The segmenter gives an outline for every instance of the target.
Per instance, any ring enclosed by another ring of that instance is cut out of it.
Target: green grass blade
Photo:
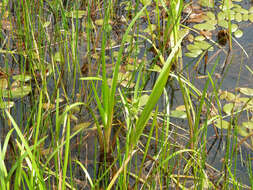
[[[133,148],[137,143],[140,136],[145,127],[145,126],[149,119],[152,111],[159,99],[167,82],[168,78],[170,74],[171,67],[173,63],[173,59],[175,55],[176,55],[178,50],[181,45],[181,42],[184,37],[183,35],[177,42],[175,46],[176,47],[173,47],[171,52],[165,63],[161,72],[150,95],[146,105],[145,106],[137,122],[135,131],[133,129],[131,140],[130,142]]]

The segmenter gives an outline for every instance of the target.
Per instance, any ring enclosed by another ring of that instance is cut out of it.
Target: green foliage
[[[219,79],[216,70],[219,60],[218,58],[206,76],[191,76],[194,69],[201,64],[201,59],[207,56],[209,51],[218,52],[214,45],[220,47],[209,35],[208,31],[214,32],[219,27],[230,30],[238,38],[243,35],[242,30],[236,22],[247,22],[252,20],[253,10],[241,8],[240,3],[219,2],[218,14],[213,14],[214,1],[199,1],[206,9],[189,27],[182,24],[185,17],[181,15],[185,7],[191,7],[182,0],[100,1],[57,0],[35,1],[30,0],[20,1],[9,0],[0,2],[1,14],[1,24],[0,105],[1,114],[0,135],[0,189],[66,189],[195,189],[214,189],[222,184],[225,189],[231,186],[238,188],[248,187],[237,180],[237,155],[243,147],[252,150],[253,145],[252,112],[253,114],[252,87],[240,86],[234,90],[226,89],[222,85],[225,75]],[[223,162],[220,171],[208,166],[213,146],[210,141],[215,137],[207,133],[214,129],[217,138],[226,140]],[[201,57],[192,69],[191,64],[184,62],[184,55],[191,57]],[[251,158],[248,158],[248,176],[252,176]],[[218,179],[213,180],[213,174],[222,173]],[[200,86],[195,80],[206,80]],[[187,37],[192,43],[184,45]],[[253,74],[251,67],[246,68]],[[185,46],[188,52],[184,54]]]

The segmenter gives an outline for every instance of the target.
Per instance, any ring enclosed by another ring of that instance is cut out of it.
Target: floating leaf
[[[181,106],[177,106],[176,109],[176,110],[181,111],[186,111],[185,105],[179,105]]]
[[[205,40],[205,37],[201,35],[195,37],[195,41],[201,41]]]
[[[233,3],[229,3],[227,8],[227,4],[221,5],[220,4],[219,8],[224,11],[228,9],[230,9],[234,7],[234,4]]]
[[[79,124],[78,124],[75,126],[74,127],[72,130],[73,130],[73,132],[77,131],[81,129],[87,129],[90,125],[91,127],[91,122],[84,122]]]
[[[152,30],[152,33],[155,29],[156,31],[156,25],[152,24],[145,29],[144,30],[143,32],[150,33]],[[151,30],[151,31],[150,32],[150,30]]]
[[[253,7],[249,7],[251,8],[248,10],[249,13],[253,13]]]
[[[205,23],[208,24],[215,26],[217,24],[217,20],[209,20]]]
[[[225,20],[225,13],[223,12],[219,12],[217,16],[218,20]]]
[[[239,29],[234,32],[234,36],[237,38],[239,38],[243,36],[243,31]]]
[[[84,10],[74,10],[70,12],[68,12],[66,13],[66,17],[75,18],[75,19],[79,19],[85,16],[86,14],[87,16],[87,12]]]
[[[231,26],[231,31],[234,32],[238,29],[238,25],[233,23]]]
[[[251,88],[239,88],[239,91],[243,94],[249,96],[253,96],[253,89]]]
[[[253,22],[253,14],[250,14],[248,17],[251,22]]]
[[[190,14],[189,19],[187,19],[187,22],[190,23],[201,23],[205,21],[206,20],[208,20],[208,17],[201,12],[202,13],[198,13],[192,12],[194,13]]]
[[[220,95],[220,100],[226,99],[224,100],[229,101],[230,101],[230,102],[234,100],[236,97],[233,93],[226,91],[222,91]]]
[[[241,6],[239,7],[233,8],[234,11],[241,14],[248,14],[248,10],[241,7]]]
[[[7,91],[4,93],[3,94],[4,97],[20,98],[21,98],[28,95],[32,90],[31,86],[20,86],[22,87],[13,88],[9,91]]]
[[[219,120],[215,121],[214,125],[218,128],[223,129],[228,129],[230,125],[230,123],[224,120],[217,119]]]
[[[244,97],[240,97],[239,100],[240,103],[247,104],[247,105],[252,106],[253,104],[253,98]]]
[[[248,122],[244,122],[243,121],[242,126],[251,130],[253,130],[253,121],[246,121]]]
[[[194,44],[190,44],[185,47],[190,51],[198,50],[202,49],[198,46]],[[201,53],[201,52],[200,51],[200,53]]]
[[[242,14],[238,12],[237,14],[236,12],[235,19],[237,22],[241,22],[242,20]]]
[[[213,46],[206,41],[198,41],[194,43],[195,45],[199,47],[199,48],[203,50],[207,50],[208,49],[210,51],[212,51],[211,47]]]
[[[213,20],[216,20],[215,14],[213,12],[209,11],[207,13],[206,11],[206,15],[209,19]]]
[[[233,103],[227,103],[229,104],[225,104],[223,107],[223,111],[227,114],[229,115],[229,113],[230,115],[233,109],[234,105]]]
[[[228,28],[228,22],[225,20],[218,20],[218,25],[225,28]]]
[[[189,29],[182,29],[178,31],[178,37],[180,38],[187,35],[189,33]]]
[[[1,101],[0,104],[0,109],[8,109],[14,106],[14,102],[10,101],[5,102]]]
[[[231,14],[230,17],[230,19],[231,21],[235,20],[235,14]],[[228,18],[227,17],[227,19],[228,19]]]
[[[243,22],[244,21],[248,21],[249,17],[249,15],[247,14],[243,14],[242,17]]]
[[[13,76],[13,79],[16,80],[23,82],[26,82],[32,79],[33,78],[29,75],[28,75],[24,74],[26,75],[20,74],[22,75],[17,75]]]
[[[200,24],[197,24],[193,26],[195,29],[202,30],[209,30],[207,31],[215,30],[215,26],[209,23],[204,23]]]
[[[249,135],[249,133],[245,127],[239,126],[238,127],[238,132],[241,136],[245,137]]]
[[[186,112],[178,110],[173,110],[172,112],[171,110],[170,116],[176,118],[183,119],[187,118]]]
[[[194,58],[198,57],[202,52],[202,50],[200,49],[196,50],[198,49],[194,50],[193,50],[189,52],[185,53],[186,56]]]

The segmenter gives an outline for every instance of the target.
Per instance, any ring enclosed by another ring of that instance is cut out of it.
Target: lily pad
[[[242,126],[251,130],[253,130],[253,121],[246,121],[248,122],[244,122],[243,121]]]
[[[213,20],[216,20],[215,14],[213,12],[209,11],[207,13],[206,11],[206,15],[209,19]]]
[[[85,16],[86,14],[87,16],[87,12],[84,10],[74,10],[70,12],[68,12],[66,13],[66,17],[75,18],[75,19],[79,19]]]
[[[251,22],[253,22],[253,14],[249,14],[249,16],[248,17]]]
[[[245,127],[239,126],[238,127],[238,132],[241,136],[245,137],[249,135],[249,133]]]
[[[217,20],[209,20],[205,23],[208,24],[215,26],[217,24]]]
[[[234,100],[235,100],[236,96],[232,93],[227,91],[222,91],[220,95],[220,100],[226,99],[224,100],[229,101],[230,101],[230,102]]]
[[[181,106],[177,106],[176,109],[176,110],[181,111],[186,111],[185,105],[179,105]]]
[[[202,50],[200,49],[196,50],[198,49],[194,50],[193,50],[189,52],[185,53],[186,56],[194,58],[198,57],[202,52]]]
[[[232,103],[227,103],[229,104],[225,104],[223,107],[223,111],[227,114],[229,115],[229,113],[230,115],[234,107],[234,104]]]
[[[207,31],[215,30],[215,26],[214,25],[207,22],[206,23],[198,24],[197,24],[193,26],[195,29],[202,30],[209,30]]]
[[[248,14],[248,10],[241,7],[240,7],[233,8],[234,11],[238,13],[244,14]]]
[[[156,30],[156,25],[152,24],[145,29],[144,30],[143,32],[148,33],[150,33],[150,29],[153,33],[154,30]]]
[[[219,8],[224,11],[228,9],[230,9],[234,7],[236,5],[232,3],[231,4],[230,2],[228,7],[225,5],[220,5]]]
[[[178,34],[179,38],[186,36],[189,32],[189,29],[182,29],[178,31]]]
[[[226,15],[225,14],[224,12],[219,12],[217,16],[218,20],[225,20]]]
[[[75,125],[73,129],[72,129],[74,132],[80,130],[81,129],[83,129],[81,130],[86,129],[90,126],[91,126],[91,122],[84,122],[79,124],[77,124],[76,127]]]
[[[187,118],[186,112],[178,110],[173,110],[172,112],[171,110],[170,116],[176,118],[183,119]]]
[[[194,43],[195,45],[199,47],[199,48],[203,50],[207,50],[212,51],[211,47],[213,46],[206,41],[198,41]]]
[[[238,29],[238,25],[233,23],[231,26],[231,31],[234,32]]]
[[[251,88],[239,88],[239,91],[243,94],[249,96],[253,96],[253,89]]]
[[[185,47],[189,50],[189,51],[200,50],[200,47],[194,44],[190,44]]]
[[[20,87],[14,88],[10,90],[9,90],[4,93],[3,94],[4,97],[21,98],[27,96],[32,90],[31,86],[22,86]]]
[[[243,31],[239,29],[234,32],[234,36],[237,38],[241,38],[243,35]]]
[[[214,124],[217,128],[224,129],[228,129],[230,125],[230,123],[224,120],[222,120],[218,119]]]
[[[244,21],[248,21],[249,17],[249,15],[247,14],[243,14],[242,17],[243,22]]]
[[[240,103],[246,104],[246,103],[251,106],[253,105],[253,99],[252,98],[244,97],[240,97],[239,99]]]
[[[32,77],[30,75],[26,75],[25,73],[25,75],[21,74],[22,75],[17,75],[13,76],[13,77],[14,80],[18,80],[22,82],[26,82],[30,80],[31,80]]]
[[[195,37],[195,41],[201,41],[205,40],[205,37],[201,35]]]
[[[218,20],[218,25],[225,28],[228,28],[228,22],[225,20]]]
[[[238,12],[237,14],[236,12],[235,19],[237,22],[241,22],[242,20],[242,14]]]
[[[251,8],[248,10],[249,13],[253,13],[253,7],[249,7]]]

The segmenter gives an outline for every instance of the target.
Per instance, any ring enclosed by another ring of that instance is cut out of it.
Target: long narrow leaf
[[[150,117],[149,117],[152,111],[159,99],[167,82],[168,78],[170,74],[171,67],[173,62],[172,61],[178,50],[184,37],[184,34],[177,42],[175,46],[176,47],[173,47],[171,52],[165,63],[161,72],[158,78],[146,104],[138,120],[136,125],[136,129],[132,131],[131,139],[132,147],[133,147],[137,144],[138,140],[144,129],[146,124],[148,121]]]

